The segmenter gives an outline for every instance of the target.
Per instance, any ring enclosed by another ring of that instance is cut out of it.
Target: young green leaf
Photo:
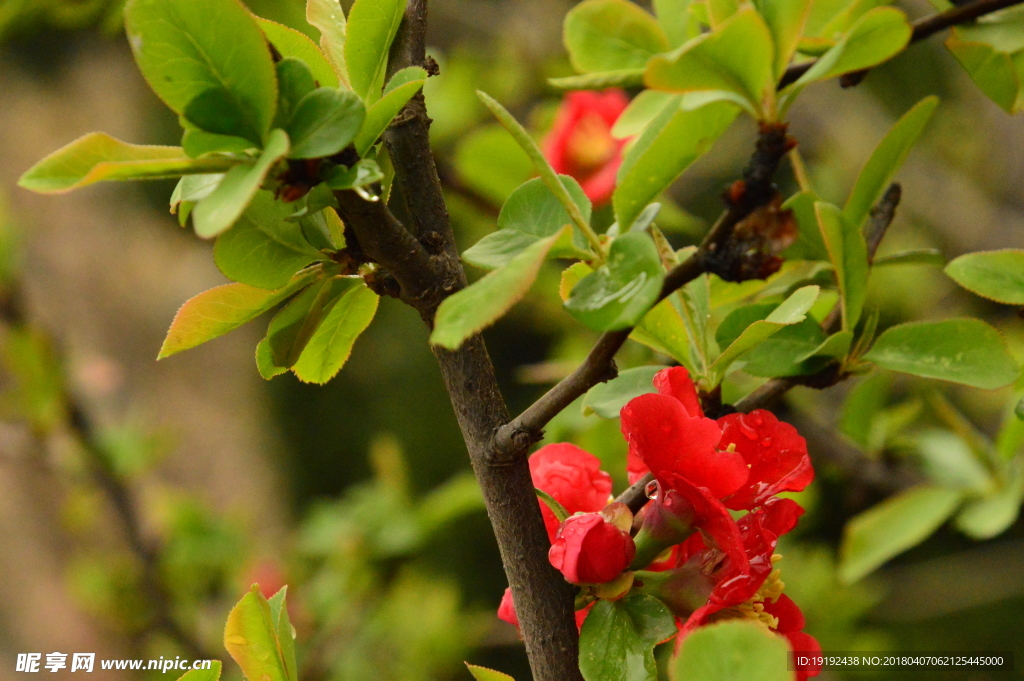
[[[348,21],[350,26],[344,48],[350,84],[354,92],[370,105],[380,97],[386,70],[389,50],[402,19],[407,0],[356,0],[349,13]]]
[[[946,265],[946,261],[941,251],[931,248],[923,248],[898,252],[875,258],[873,264],[873,268],[902,265],[930,265],[942,267]]]
[[[810,317],[801,322],[786,326],[755,347],[743,356],[743,370],[750,375],[768,377],[796,376],[813,374],[824,367],[829,361],[828,357],[816,357],[818,350],[826,341],[825,334],[818,322]]]
[[[616,121],[612,129],[612,135],[617,138],[624,139],[641,134],[644,130],[666,107],[674,105],[678,107],[681,96],[674,94],[655,90],[645,89],[633,99]]]
[[[191,670],[179,677],[178,681],[219,681],[223,664],[218,660],[210,660],[211,665],[209,669],[197,669]]]
[[[138,145],[123,142],[103,133],[96,132],[87,134],[45,157],[24,173],[18,181],[18,186],[40,193],[62,193],[100,181],[150,179],[164,179],[193,174],[223,172],[238,164],[237,160],[221,157],[189,158],[181,147]]]
[[[678,292],[655,305],[643,318],[630,335],[630,339],[648,346],[656,351],[674,359],[693,372],[693,368],[690,349],[690,338],[684,321],[677,308]]]
[[[526,131],[502,105],[482,91],[477,91],[478,96],[529,157],[543,182],[563,206],[575,225],[586,237],[592,248],[598,253],[603,252],[600,241],[578,206],[534,141]]]
[[[534,178],[524,183],[511,194],[502,207],[497,221],[498,231],[486,236],[462,254],[466,263],[487,269],[493,269],[503,266],[516,255],[537,240],[554,235],[566,225],[571,225],[571,219],[559,200],[550,192],[540,178]],[[594,255],[588,251],[586,241],[574,230],[564,244],[556,243],[549,254],[552,257],[575,257],[588,258]],[[592,210],[591,203],[576,180],[568,176],[560,175],[560,180],[583,215],[584,219],[589,222]]]
[[[421,67],[407,67],[395,75],[389,83],[384,95],[367,109],[365,122],[356,137],[354,142],[357,153],[362,157],[383,134],[394,118],[406,104],[425,84],[427,75]],[[422,76],[418,78],[406,79],[411,75]],[[403,82],[395,82],[398,78]]]
[[[268,327],[266,339],[273,366],[287,369],[293,367],[298,360],[324,318],[333,301],[347,290],[349,282],[342,278],[324,278],[309,286],[287,303],[272,319]]]
[[[384,178],[384,173],[375,161],[368,159],[361,159],[351,167],[338,166],[326,175],[326,185],[333,190],[359,189],[380,181]]]
[[[262,145],[263,132],[254,127],[254,122],[248,119],[245,111],[235,97],[223,87],[214,87],[204,91],[192,99],[186,106],[182,115],[188,123],[203,131],[222,136],[243,138],[257,147]]]
[[[985,497],[967,502],[955,518],[955,526],[965,534],[975,540],[987,540],[999,535],[1015,523],[1020,514],[1022,501],[1024,501],[1024,470],[1019,465],[1011,467],[1008,478],[1001,487]]]
[[[267,601],[271,612],[271,621],[276,630],[281,658],[284,664],[287,679],[291,681],[298,681],[294,639],[295,631],[290,621],[286,601],[287,585],[285,585]]]
[[[946,266],[945,273],[961,286],[983,297],[1009,305],[1024,305],[1024,249],[1004,249],[1000,250],[969,253],[955,259]]]
[[[701,29],[698,21],[691,9],[691,0],[653,0],[652,4],[659,24],[663,29],[672,48],[677,47],[689,40],[700,35]]]
[[[446,298],[439,307],[434,320],[434,329],[430,337],[431,343],[454,351],[468,338],[494,323],[525,295],[535,280],[541,265],[555,242],[570,233],[570,227],[566,226],[556,235],[537,241],[517,255],[503,267],[493,271],[466,288]]]
[[[885,368],[928,378],[935,378],[987,389],[996,389],[1012,383],[1018,376],[1019,368],[1009,352],[1005,341],[997,330],[978,319],[966,318],[926,322],[911,322],[889,328],[877,340],[864,359]]]
[[[716,623],[698,628],[684,640],[670,663],[675,679],[689,681],[789,681],[795,677],[789,667],[790,651],[785,639],[768,630],[760,623],[743,619]]]
[[[870,573],[891,558],[924,541],[954,513],[963,499],[963,492],[929,485],[919,485],[887,499],[851,519],[846,525],[840,550],[839,577],[845,584],[853,583]]]
[[[754,0],[754,6],[764,19],[771,32],[775,55],[774,60],[774,73],[776,80],[782,76],[796,51],[812,4],[811,0]]]
[[[760,119],[772,118],[774,114],[775,77],[772,68],[774,53],[771,34],[763,19],[753,8],[748,6],[736,12],[733,16],[709,33],[690,41],[673,53],[652,58],[646,68],[644,80],[648,87],[658,90],[673,92],[713,91],[731,93],[729,100],[739,103]]]
[[[824,202],[816,202],[814,206],[822,239],[827,249],[834,269],[842,300],[842,330],[854,330],[861,315],[866,297],[867,284],[869,271],[867,248],[863,234],[859,227],[847,221],[837,206]]]
[[[1012,115],[1024,108],[1024,88],[1020,87],[1024,79],[1024,45],[1020,40],[1021,30],[1024,25],[1024,12],[1018,6],[985,16],[974,22],[954,27],[946,45],[983,92],[998,105]]]
[[[379,300],[378,296],[360,282],[353,286],[333,302],[325,316],[292,369],[300,381],[323,385],[334,377],[346,362],[357,339],[373,320]]]
[[[286,156],[289,150],[289,138],[283,130],[276,129],[270,133],[262,154],[253,165],[242,165],[231,168],[214,191],[196,205],[193,215],[193,222],[197,236],[204,238],[211,238],[230,228],[241,215],[255,195],[272,167]]]
[[[839,41],[817,60],[807,72],[783,91],[786,101],[781,107],[784,112],[802,88],[811,83],[827,79],[847,73],[872,67],[889,59],[905,48],[911,36],[911,29],[904,12],[892,7],[875,7],[863,15],[845,34]]]
[[[243,154],[257,151],[259,146],[245,138],[228,135],[221,135],[205,131],[195,127],[183,116],[179,120],[185,128],[182,137],[181,145],[184,151],[190,158],[197,159],[207,154],[217,153],[236,154]]]
[[[302,98],[298,103],[288,125],[287,130],[291,143],[290,157],[299,159],[327,157],[339,152],[350,144],[362,126],[367,112],[362,101],[351,91],[324,87],[314,90]]]
[[[850,225],[860,228],[869,215],[872,206],[877,202],[904,161],[930,119],[938,103],[938,97],[930,96],[920,101],[897,121],[876,148],[863,168],[843,209],[843,216]]]
[[[236,283],[219,286],[199,294],[185,302],[175,315],[157,358],[159,360],[196,346],[223,335],[266,312],[310,283],[318,272],[313,269],[296,274],[286,286],[276,291],[261,289],[244,284]]]
[[[606,262],[576,285],[565,305],[572,315],[592,329],[600,331],[617,330],[635,326],[657,301],[664,278],[664,274],[658,251],[649,235],[642,232],[630,232],[613,240]]]
[[[587,73],[642,68],[651,56],[669,49],[668,40],[655,18],[635,4],[626,0],[585,0],[571,9],[566,16],[563,27],[563,40],[573,66],[578,72]]]
[[[617,377],[609,381],[596,385],[585,394],[582,406],[585,414],[592,412],[603,418],[610,419],[618,418],[622,408],[628,402],[637,396],[655,391],[652,382],[656,373],[666,367],[660,366],[643,366],[620,371]]]
[[[305,63],[312,73],[319,86],[326,87],[339,87],[340,82],[337,74],[321,49],[308,37],[304,34],[291,28],[267,19],[257,18],[259,24],[269,42],[285,58],[295,58]],[[336,1],[338,15],[342,13],[340,7]],[[322,0],[324,4],[333,0]],[[310,4],[317,4],[315,0]]]
[[[347,28],[346,19],[339,0],[307,0],[306,11],[307,22],[321,32],[320,46],[328,58],[340,83],[339,87],[349,87],[349,82],[348,72],[345,61],[345,49]],[[330,86],[327,82],[321,82],[321,85]]]
[[[250,207],[231,228],[217,237],[214,248],[214,261],[223,274],[232,280],[260,288],[274,290],[286,284],[297,271],[321,257],[320,253],[306,242],[299,223],[283,220],[268,192],[260,192]]]
[[[580,634],[579,667],[585,681],[631,681],[657,678],[657,669],[653,652],[654,646],[676,633],[675,619],[665,604],[649,594],[634,594],[617,601],[598,600],[584,622]]]
[[[600,72],[580,75],[548,79],[548,84],[557,89],[568,90],[600,90],[612,87],[633,88],[643,86],[644,68],[635,68]]]
[[[267,681],[296,681],[288,677],[286,668],[278,647],[278,637],[276,624],[272,619],[270,605],[260,592],[258,586],[254,585],[252,589],[236,604],[229,614],[224,635],[224,644],[229,653],[241,668],[246,678]]]
[[[995,488],[994,482],[978,456],[964,439],[955,433],[948,430],[932,428],[916,434],[912,440],[915,451],[920,461],[922,470],[930,480],[943,487],[951,489],[957,489],[982,495],[992,492]]]
[[[277,99],[277,87],[273,61],[264,36],[254,17],[239,0],[205,0],[200,3],[190,0],[127,0],[124,11],[126,30],[136,61],[144,77],[156,94],[175,112],[181,114],[196,97],[211,89],[222,90],[233,103],[248,130],[253,130],[261,138],[269,132],[274,117]]]
[[[291,57],[284,57],[276,65],[279,88],[278,107],[273,127],[287,129],[290,122],[300,101],[307,95],[317,89],[315,77],[303,60]]]
[[[613,196],[614,216],[620,225],[631,225],[641,211],[669,187],[676,178],[698,158],[708,151],[713,143],[730,125],[738,113],[738,107],[727,102],[716,102],[693,110],[668,106],[655,117],[628,151],[618,172],[618,182]]]
[[[467,661],[466,666],[476,681],[514,681],[513,677],[503,673],[494,670],[479,666],[470,664]]]

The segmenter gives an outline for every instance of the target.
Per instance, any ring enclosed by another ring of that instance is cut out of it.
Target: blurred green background
[[[23,652],[96,652],[99,659],[189,656],[167,620],[178,623],[201,651],[222,659],[221,633],[226,612],[253,580],[270,589],[287,582],[305,679],[406,681],[468,679],[462,660],[530,678],[517,633],[493,616],[506,582],[457,427],[417,313],[388,298],[339,377],[323,388],[301,384],[289,374],[263,383],[251,355],[259,332],[252,327],[158,364],[153,359],[179,303],[224,280],[213,265],[209,248],[166,213],[172,184],[102,186],[55,199],[13,188],[16,178],[39,157],[95,128],[135,142],[176,144],[176,121],[144,85],[118,27],[121,2],[106,0],[0,0],[0,218],[5,310],[12,296],[22,304],[0,336],[0,572],[0,679],[14,678],[15,656]],[[797,388],[777,410],[807,437],[820,477],[800,498],[809,512],[781,550],[784,581],[825,650],[1013,650],[1024,667],[1024,521],[985,543],[972,541],[948,527],[862,582],[844,587],[836,576],[836,551],[845,521],[922,474],[921,432],[981,442],[995,438],[1019,391],[986,392],[884,375],[818,392]],[[792,127],[819,193],[833,201],[844,197],[869,152],[896,118],[928,93],[943,97],[938,114],[901,174],[905,197],[881,253],[923,246],[938,247],[948,259],[972,250],[1024,246],[1024,122],[1003,113],[981,95],[937,40],[914,47],[848,91],[831,82],[817,86],[793,108]],[[571,73],[560,44],[561,20],[571,3],[555,0],[432,0],[429,45],[442,70],[426,87],[435,147],[462,249],[492,229],[502,199],[531,173],[509,138],[488,121],[473,92],[484,88],[542,135],[560,98],[545,79]],[[556,266],[549,264],[533,294],[485,335],[511,410],[518,412],[582,358],[595,338],[559,310]],[[966,314],[981,316],[1003,330],[1018,358],[1024,358],[1024,328],[1015,310],[968,295],[931,265],[880,269],[872,280],[872,301],[887,323]],[[695,242],[720,210],[720,194],[737,175],[751,149],[754,125],[742,120],[676,186],[660,223],[678,247]],[[617,426],[572,406],[548,428],[548,440],[574,440],[602,458],[621,490],[626,450]],[[97,483],[97,464],[129,497],[143,541],[156,549],[147,559],[132,549],[109,488]],[[302,28],[303,5],[294,0],[251,0],[254,12]],[[92,423],[84,441],[68,417],[68,394],[84,407]],[[647,349],[631,344],[620,355],[620,368],[658,361]],[[821,678],[920,678],[923,672],[826,673]],[[1006,679],[1005,672],[926,672],[933,679]],[[931,6],[917,1],[898,4],[917,17]],[[779,181],[787,195],[796,185],[785,168]],[[97,679],[127,678],[132,673],[95,671]]]

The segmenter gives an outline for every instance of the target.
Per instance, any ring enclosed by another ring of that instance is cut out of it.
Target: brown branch
[[[743,190],[738,199],[727,198],[728,208],[703,240],[696,253],[670,271],[666,277],[658,301],[662,300],[706,271],[727,275],[733,269],[737,254],[727,247],[736,226],[757,209],[769,203],[776,196],[772,180],[782,158],[792,146],[784,125],[763,127],[755,152],[743,174]],[[614,378],[617,374],[613,361],[614,356],[632,332],[632,328],[604,333],[582,364],[571,374],[553,387],[515,419],[495,434],[496,448],[501,449],[521,442],[534,443],[542,438],[544,426],[558,413],[596,384]]]
[[[971,21],[985,15],[1019,4],[1024,0],[977,0],[973,2],[962,5],[911,22],[912,32],[908,45],[920,41],[948,28]],[[818,61],[815,60],[791,66],[786,70],[777,87],[782,89],[796,81]],[[869,68],[844,75],[841,81],[845,88],[857,84],[868,74]]]
[[[848,375],[837,372],[834,364],[811,376],[778,378],[769,380],[737,402],[734,406],[735,410],[744,413],[769,406],[789,390],[798,385],[807,385],[820,388],[827,387],[845,379]],[[869,263],[873,262],[877,250],[894,217],[902,195],[901,185],[893,183],[888,188],[879,203],[872,208],[866,236]],[[627,505],[635,515],[648,501],[645,491],[647,485],[654,480],[653,475],[649,473],[621,493],[615,500]],[[841,319],[841,306],[837,303],[821,323],[826,335],[836,331]],[[835,462],[846,472],[857,471],[848,452],[843,452],[843,456]],[[877,481],[884,477],[874,466],[863,480],[873,486],[878,486]]]

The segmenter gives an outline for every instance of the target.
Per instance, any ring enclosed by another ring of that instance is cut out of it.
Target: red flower
[[[556,172],[574,177],[594,204],[603,204],[609,200],[614,190],[616,175],[622,162],[622,149],[627,140],[618,140],[611,135],[611,128],[630,101],[620,89],[610,89],[600,93],[592,91],[575,91],[566,95],[556,115],[553,127],[544,142],[544,154]]]
[[[636,551],[635,543],[629,533],[632,516],[628,511],[624,515],[614,513],[589,513],[572,516],[561,525],[549,552],[549,562],[561,572],[567,581],[576,584],[602,584],[618,578],[632,561]],[[617,506],[625,509],[624,505],[616,504],[611,507]]]
[[[569,443],[557,443],[544,446],[530,457],[529,462],[532,480],[535,487],[547,493],[562,505],[570,515],[580,512],[598,512],[608,504],[612,488],[611,476],[600,470],[600,460],[583,449]],[[550,540],[554,541],[560,522],[544,502],[540,501],[541,510]]]
[[[805,624],[805,619],[798,605],[783,593],[774,601],[764,601],[764,611],[777,619],[776,633],[787,638],[794,653],[798,653],[797,660],[806,655],[814,657],[821,653],[821,646],[814,637],[802,631]],[[821,670],[821,665],[801,665],[797,663],[796,681],[804,681],[810,677],[817,676]]]
[[[510,588],[506,588],[500,603],[497,613],[498,618],[514,626],[518,629],[519,623],[514,604],[512,594]],[[575,612],[576,625],[578,630],[582,627],[583,623],[594,604],[593,602],[582,609]]]

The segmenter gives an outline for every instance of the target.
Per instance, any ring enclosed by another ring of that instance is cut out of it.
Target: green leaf
[[[796,81],[783,91],[787,96],[787,104],[783,106],[783,111],[802,88],[811,83],[871,67],[888,60],[906,47],[911,35],[911,29],[903,12],[893,7],[875,7],[863,15],[845,34],[838,42],[815,62],[813,66]]]
[[[287,129],[292,146],[290,158],[319,158],[333,155],[349,145],[363,124],[366,113],[363,103],[353,92],[334,88],[319,88],[309,93],[297,104]]]
[[[224,88],[214,87],[203,92],[192,99],[185,108],[182,115],[191,124],[204,131],[222,136],[244,138],[257,147],[262,145],[263,132],[253,127],[254,122],[248,119],[236,98]]]
[[[800,356],[796,361],[803,362],[814,357],[826,357],[841,360],[848,355],[854,339],[854,335],[853,331],[840,331],[830,336],[812,351]]]
[[[513,677],[503,673],[483,667],[470,664],[467,661],[466,666],[476,681],[514,681]]]
[[[630,339],[648,346],[656,351],[674,359],[689,369],[692,369],[689,334],[684,321],[677,308],[678,292],[655,305],[644,317],[630,335]]]
[[[395,74],[389,83],[384,95],[369,107],[366,113],[366,119],[355,140],[355,147],[358,154],[363,157],[383,134],[394,118],[406,104],[425,84],[427,75],[421,67],[408,67]],[[409,75],[423,75],[419,78],[405,80]],[[394,82],[401,76],[404,82],[398,83]]]
[[[795,676],[789,669],[790,650],[785,638],[769,631],[760,623],[743,619],[722,622],[700,627],[684,639],[670,665],[677,681],[791,681]]]
[[[808,312],[821,292],[819,286],[806,286],[797,290],[782,303],[768,314],[765,319],[751,323],[723,351],[709,369],[718,376],[724,375],[730,364],[747,352],[759,345],[786,326],[804,321]]]
[[[811,0],[754,0],[754,6],[764,19],[771,32],[775,52],[774,65],[774,73],[776,80],[782,76],[796,51],[812,4]]]
[[[555,242],[571,232],[568,226],[553,236],[537,241],[517,255],[503,267],[493,271],[466,288],[446,298],[439,307],[434,320],[434,329],[430,337],[431,343],[454,351],[468,338],[490,325],[504,314],[525,295],[535,280],[541,265]]]
[[[270,353],[269,357],[274,367],[288,369],[295,365],[321,323],[332,302],[348,288],[349,282],[343,278],[324,278],[309,286],[287,303],[272,319],[268,327],[266,339]]]
[[[296,272],[320,257],[320,253],[307,243],[299,223],[285,220],[287,205],[276,202],[269,192],[260,191],[254,199],[251,205],[233,227],[218,236],[214,248],[214,261],[223,274],[234,281],[265,289],[275,290],[285,285]]]
[[[653,381],[654,375],[666,367],[660,366],[643,366],[620,371],[617,377],[609,381],[597,385],[590,389],[584,397],[582,406],[585,414],[592,412],[603,418],[610,419],[618,418],[622,407],[628,402],[639,395],[654,392]]]
[[[855,385],[849,392],[843,405],[839,423],[839,430],[863,449],[871,450],[873,424],[877,416],[885,408],[891,385],[890,374],[883,372],[875,372]]]
[[[1013,382],[1017,377],[1019,369],[1009,352],[1005,341],[997,330],[977,319],[967,318],[927,322],[911,322],[889,328],[877,340],[864,359],[885,368],[928,378],[935,378],[987,389],[1000,388]]]
[[[380,181],[384,178],[384,173],[375,161],[368,159],[362,159],[350,168],[339,166],[327,175],[326,182],[327,186],[334,190],[359,189]]]
[[[211,157],[200,159],[189,158],[181,147],[138,145],[123,142],[103,133],[96,132],[87,134],[45,157],[24,173],[18,181],[18,186],[40,193],[62,193],[100,181],[113,180],[164,179],[193,174],[222,172],[238,164],[238,161],[222,157]]]
[[[390,47],[402,19],[407,0],[356,0],[350,10],[348,20],[350,27],[344,49],[351,87],[369,105],[379,98],[384,81]]]
[[[254,17],[239,0],[206,0],[200,3],[190,0],[128,0],[124,10],[126,30],[136,61],[150,87],[176,113],[182,114],[193,99],[210,89],[222,90],[233,103],[248,130],[253,130],[261,139],[270,130],[277,102],[277,88],[274,65],[266,40]]]
[[[266,337],[258,343],[255,354],[257,368],[262,378],[269,380],[288,371],[288,367],[280,367],[275,364],[271,347]]]
[[[596,270],[582,279],[574,288],[565,305],[572,315],[592,329],[600,331],[625,329],[636,325],[655,303],[659,296],[664,278],[663,270],[657,249],[649,235],[643,232],[630,232],[619,237],[612,242],[607,261]]]
[[[771,34],[763,19],[752,7],[746,6],[712,31],[688,42],[671,54],[655,57],[648,63],[644,78],[645,84],[652,89],[673,92],[720,91],[736,94],[739,98],[731,101],[741,102],[754,115],[762,119],[772,117],[774,105],[775,79],[772,69],[774,55]]]
[[[345,15],[338,0],[307,0],[306,11],[307,22],[321,32],[320,46],[333,66],[333,70],[340,82],[340,86],[348,87],[349,83],[348,72],[345,60],[345,48],[347,28]],[[330,85],[323,81],[321,85]]]
[[[814,206],[820,231],[834,269],[842,300],[842,330],[854,330],[861,315],[866,297],[869,268],[866,242],[860,228],[844,219],[842,212],[834,205],[824,202],[816,202]]]
[[[598,90],[613,87],[631,88],[630,87],[642,87],[644,68],[635,68],[600,72],[580,75],[548,79],[548,84],[557,89],[570,90]]]
[[[230,228],[241,215],[255,195],[272,167],[286,156],[289,150],[289,139],[285,132],[279,129],[271,132],[263,152],[254,165],[241,165],[231,168],[214,191],[196,205],[193,215],[193,222],[196,234],[204,238],[211,238]]]
[[[913,439],[915,450],[920,458],[923,472],[934,482],[942,487],[984,494],[994,489],[994,484],[989,474],[965,440],[951,431],[936,429],[928,429],[916,435]]]
[[[652,4],[659,23],[663,29],[669,41],[671,47],[677,47],[689,40],[700,35],[701,29],[698,21],[691,10],[691,0],[653,0]]]
[[[564,522],[570,515],[563,505],[549,494],[538,488],[535,488],[534,491],[539,500],[545,504],[552,512],[559,522]]]
[[[1021,504],[1024,499],[1024,471],[1019,465],[1014,467],[1006,483],[985,497],[967,502],[955,518],[955,526],[965,534],[975,540],[987,540],[999,535],[1015,523],[1020,514]]]
[[[261,289],[244,284],[236,283],[219,286],[199,294],[185,302],[175,315],[159,353],[158,360],[191,348],[223,335],[266,312],[310,283],[316,275],[316,271],[311,270],[297,273],[286,286],[276,291]]]
[[[708,151],[713,143],[731,124],[739,110],[735,105],[725,102],[717,102],[692,110],[668,106],[652,121],[628,151],[618,172],[618,181],[613,197],[615,217],[619,225],[630,225],[641,211],[671,185],[676,178],[698,158]]]
[[[919,485],[889,498],[851,519],[846,525],[840,550],[839,577],[845,584],[853,583],[873,571],[891,558],[924,541],[953,514],[962,501],[963,492],[929,485]]]
[[[287,584],[268,600],[271,612],[271,619],[276,631],[281,658],[284,664],[287,680],[292,681],[298,681],[294,639],[295,631],[290,621],[286,602]]]
[[[587,73],[642,68],[651,56],[669,49],[668,39],[654,17],[628,0],[585,0],[569,11],[565,18],[563,29],[563,40],[573,66],[578,72]]]
[[[645,89],[633,99],[616,121],[612,129],[612,135],[617,138],[623,139],[639,135],[667,106],[679,106],[680,96],[670,93],[655,90]]]
[[[930,119],[939,101],[937,97],[931,96],[920,101],[896,122],[876,148],[863,168],[843,209],[843,216],[851,225],[860,228],[869,215],[872,207],[880,198]]]
[[[180,121],[185,127],[181,142],[183,150],[191,158],[196,159],[207,154],[216,153],[241,154],[256,150],[259,145],[240,137],[215,134],[192,126],[185,118],[181,117]]]
[[[794,376],[813,374],[827,364],[829,358],[813,356],[826,341],[824,332],[816,320],[809,317],[803,321],[787,326],[774,334],[743,356],[743,370],[748,374],[765,377]]]
[[[1002,303],[1012,305],[1024,305],[1024,249],[1004,249],[1000,250],[970,253],[956,258],[946,266],[945,273],[961,286],[983,297]]]
[[[1024,14],[1018,6],[981,17],[975,22],[954,27],[946,45],[983,92],[998,105],[1009,113],[1015,113],[1024,108],[1024,89],[1020,86],[1024,80],[1024,43],[1020,38],[1024,24]]]
[[[560,202],[547,188],[539,177],[526,182],[514,191],[502,206],[497,223],[498,231],[486,236],[463,253],[462,257],[467,263],[486,269],[493,269],[504,266],[517,254],[540,239],[552,236],[571,223],[571,218]],[[587,249],[586,240],[574,229],[570,238],[554,245],[549,253],[549,257],[594,257]],[[561,174],[559,178],[588,224],[591,218],[591,203],[576,180]]]
[[[872,267],[879,267],[903,265],[928,265],[943,266],[947,264],[942,253],[938,249],[928,248],[922,248],[899,252],[880,257],[876,257]]]
[[[588,221],[584,217],[582,211],[559,178],[530,135],[501,104],[482,91],[476,91],[481,100],[526,153],[549,191],[558,199],[577,228],[586,236],[592,247],[600,251],[600,244]]]
[[[258,23],[269,41],[282,57],[299,59],[310,69],[319,86],[326,87],[339,87],[340,82],[337,74],[323,52],[309,37],[298,31],[268,19],[257,18]],[[331,0],[312,0],[311,5],[331,3]],[[336,1],[337,13],[342,15],[342,23],[345,18]]]
[[[193,204],[209,195],[216,187],[223,178],[223,174],[201,174],[183,176],[173,190],[170,200],[170,212],[174,215],[182,204],[189,203]]]
[[[317,89],[316,81],[311,71],[304,62],[295,58],[287,57],[280,60],[276,65],[279,88],[279,96],[277,112],[273,126],[287,130],[290,122],[300,101],[307,95]]]
[[[247,679],[259,679],[263,681],[294,681],[288,677],[284,661],[280,655],[276,623],[273,621],[270,605],[260,592],[258,586],[254,585],[252,589],[236,604],[229,614],[224,635],[224,644],[232,658],[237,662]]]
[[[648,594],[634,594],[617,601],[598,600],[584,622],[580,634],[580,671],[586,681],[647,681],[658,677],[653,651],[654,646],[676,633],[675,618],[663,602]]]
[[[188,671],[177,680],[179,681],[219,681],[223,664],[218,660],[211,660],[211,665],[209,669],[197,669]]]
[[[357,339],[373,320],[379,300],[377,295],[360,282],[335,300],[292,369],[295,374],[302,382],[324,384],[334,377],[346,362]]]

